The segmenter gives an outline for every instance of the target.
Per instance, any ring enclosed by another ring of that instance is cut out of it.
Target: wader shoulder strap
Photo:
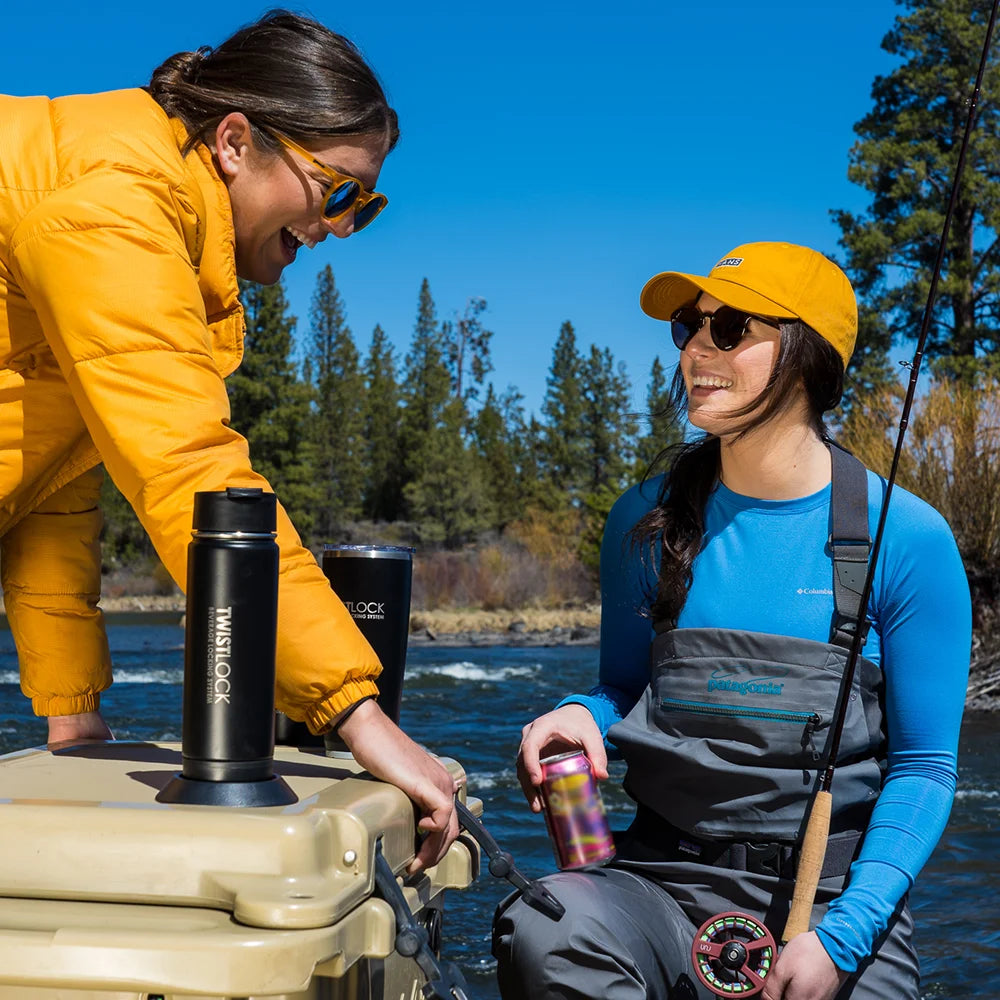
[[[830,449],[832,462],[831,525],[830,545],[833,553],[833,585],[835,608],[829,643],[846,648],[850,647],[856,625],[860,622],[863,642],[869,626],[865,609],[860,608],[860,600],[867,572],[871,545],[868,522],[868,496],[867,473],[863,464],[846,450],[831,442]]]

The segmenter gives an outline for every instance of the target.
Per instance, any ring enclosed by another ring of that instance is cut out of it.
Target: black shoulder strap
[[[868,569],[871,541],[869,534],[867,473],[863,464],[846,450],[831,442],[830,447],[832,463],[831,524],[830,544],[833,555],[833,585],[835,608],[829,643],[850,648],[855,628],[860,621],[863,642],[869,626],[866,611],[859,606]]]

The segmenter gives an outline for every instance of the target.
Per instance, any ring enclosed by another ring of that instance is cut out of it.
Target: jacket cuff
[[[41,717],[74,715],[89,712],[99,711],[100,705],[100,693],[95,693],[84,695],[66,696],[32,697],[32,709],[35,715]]]
[[[361,701],[377,696],[379,692],[375,681],[365,680],[348,681],[335,693],[319,704],[308,707],[305,711],[305,721],[310,731],[317,735],[325,733],[345,718],[348,711],[352,711]]]

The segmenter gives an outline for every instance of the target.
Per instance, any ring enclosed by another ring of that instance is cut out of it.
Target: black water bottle
[[[188,551],[184,694],[183,698],[182,773],[157,796],[161,801],[227,805],[278,805],[296,800],[288,786],[273,774],[275,664],[279,549],[276,543],[276,496],[256,488],[229,488],[223,491],[195,493],[192,539]]]

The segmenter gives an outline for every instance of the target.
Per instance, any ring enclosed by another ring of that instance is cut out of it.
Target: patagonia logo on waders
[[[753,677],[748,680],[733,679],[738,676],[738,671],[721,672],[717,670],[707,680],[707,691],[722,691],[744,695],[760,695],[781,696],[785,682],[777,680],[778,674],[767,677]]]

